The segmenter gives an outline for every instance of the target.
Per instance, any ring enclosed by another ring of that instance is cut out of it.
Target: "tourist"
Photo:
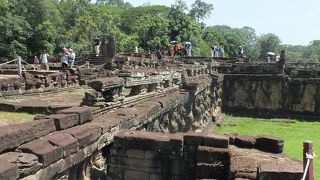
[[[70,54],[69,59],[70,57],[70,68],[74,68],[73,67],[75,61],[76,57],[75,51],[74,53],[73,49],[69,48],[69,50],[68,50]]]
[[[175,50],[174,48],[175,52],[175,55],[178,55],[179,54],[181,49],[180,50],[180,46],[179,43],[176,43],[175,46]]]
[[[99,38],[97,37],[94,41],[95,48],[95,52],[96,56],[99,56],[100,52],[100,48],[101,42]]]
[[[238,51],[239,56],[242,57],[243,57],[244,53],[244,51],[243,46],[239,46]]]
[[[221,56],[223,59],[224,57],[224,48],[222,47],[220,48]]]
[[[138,47],[138,43],[135,47],[135,53],[138,53],[139,52]]]
[[[68,66],[68,60],[70,56],[70,54],[67,48],[63,48],[63,55],[61,59],[61,66],[62,70],[65,70]]]
[[[170,47],[169,54],[170,52],[170,57],[173,58],[174,56],[174,46],[171,45]]]
[[[48,59],[49,55],[48,55],[47,51],[44,50],[40,56],[41,62],[43,66],[44,66],[46,71],[49,71]]]
[[[37,56],[34,56],[33,62],[35,63],[33,64],[39,64],[39,60]]]
[[[215,45],[212,45],[211,48],[211,57],[214,57],[215,53],[214,49]]]
[[[192,55],[192,44],[190,43],[188,47],[188,52],[187,50],[188,57],[191,57]]]

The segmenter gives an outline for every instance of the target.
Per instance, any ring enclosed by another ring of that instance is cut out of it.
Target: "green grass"
[[[23,113],[11,112],[4,112],[0,111],[0,125],[4,125],[14,123],[18,123],[23,122],[32,121],[35,116],[34,114]]]
[[[287,122],[276,120],[261,119],[253,118],[237,117],[233,117],[228,115],[224,115],[225,120],[224,124],[221,128],[217,128],[215,132],[220,133],[220,134],[234,132],[243,135],[270,135],[278,137],[284,139],[284,153],[289,156],[297,159],[302,160],[303,140],[309,140],[313,141],[314,145],[314,150],[315,154],[320,155],[320,122],[301,122],[299,121]],[[320,179],[320,158],[316,157],[314,161],[314,171],[315,179]]]

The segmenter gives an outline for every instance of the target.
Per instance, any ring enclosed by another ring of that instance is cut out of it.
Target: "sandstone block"
[[[145,151],[141,150],[131,149],[127,149],[127,157],[132,158],[144,159],[145,157]]]
[[[256,141],[254,137],[248,136],[243,136],[240,135],[236,136],[234,143],[234,145],[235,145],[242,148],[254,148],[255,146]]]
[[[2,154],[0,157],[0,159],[6,160],[11,163],[16,164],[19,170],[18,172],[19,174],[19,178],[20,178],[36,173],[41,167],[39,163],[38,162],[38,157],[33,154],[25,153],[11,152],[7,152],[9,153]]]
[[[196,154],[197,158],[197,162],[200,163],[214,164],[215,163],[223,164],[225,167],[229,167],[230,159],[230,154],[228,149],[220,148],[216,148],[203,146],[199,146],[197,149],[197,153]]]
[[[201,133],[187,132],[189,133],[184,134],[183,139],[184,144],[187,145],[191,145],[196,146],[200,145],[202,146],[204,145],[204,141],[207,134]]]
[[[51,115],[50,118],[54,119],[54,122],[57,128],[57,130],[62,130],[75,126],[79,124],[79,116],[76,114],[54,114],[56,115]]]
[[[63,156],[66,157],[73,153],[77,152],[79,145],[78,140],[71,135],[66,133],[57,132],[45,138],[48,139],[49,142],[57,146],[62,148],[63,150]]]
[[[219,164],[208,164],[198,163],[196,169],[196,178],[199,179],[227,179],[228,175],[228,171],[226,171],[226,169],[223,165]]]
[[[73,137],[77,139],[80,147],[81,148],[85,147],[91,142],[92,134],[90,131],[90,129],[80,126],[78,126],[64,130],[64,132],[69,134],[73,136]]]
[[[119,165],[136,166],[142,167],[155,168],[160,168],[161,166],[161,164],[159,160],[155,160],[139,159],[134,158],[120,157],[111,157],[110,159],[110,163],[113,164]]]
[[[129,170],[125,170],[124,180],[149,180],[150,176],[150,174],[148,173],[140,172]]]
[[[25,124],[28,125],[32,127],[33,134],[34,134],[36,138],[39,138],[47,135],[55,131],[56,129],[56,125],[55,127],[54,120],[52,119],[43,119],[35,121],[28,123]]]
[[[284,159],[286,160],[282,160],[275,162],[264,162],[260,163],[258,170],[258,172],[259,180],[280,179],[293,180],[302,179],[300,178],[304,175],[303,174],[302,162],[296,160],[290,159]]]
[[[6,159],[0,159],[0,179],[9,180],[14,180],[18,178],[18,166],[15,164],[8,162],[8,160]]]
[[[38,156],[39,158],[39,160],[45,167],[59,160],[63,157],[63,149],[60,147],[52,145],[48,140],[40,139],[39,139],[22,145],[21,148],[22,152],[32,153]]]
[[[159,144],[156,138],[152,137],[150,133],[145,132],[131,131],[121,131],[114,136],[114,143],[115,147],[124,148],[137,149],[146,150],[155,151],[159,149]]]
[[[56,113],[61,114],[78,114],[79,118],[79,123],[82,124],[83,124],[87,122],[92,121],[93,117],[93,114],[90,108],[88,107],[72,107],[70,108],[66,108],[68,109],[61,110]]]
[[[229,142],[229,138],[225,136],[220,135],[208,134],[209,135],[205,136],[204,142],[204,146],[207,146],[221,148],[228,148]]]
[[[256,145],[255,143],[256,148],[262,151],[264,151],[274,153],[282,153],[283,151],[284,141],[281,139],[276,137],[268,136],[257,136],[256,139]]]
[[[0,144],[1,144],[0,148],[0,152],[4,151],[4,150],[16,148],[18,146],[26,142],[31,141],[34,139],[35,139],[35,135],[32,133],[34,132],[31,126],[29,126],[24,123],[25,124],[13,124],[0,127]]]

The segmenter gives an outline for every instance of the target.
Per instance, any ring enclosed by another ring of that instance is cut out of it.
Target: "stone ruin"
[[[89,57],[87,61],[92,61],[97,65],[61,72],[25,71],[23,77],[0,75],[0,94],[4,96],[50,91],[63,88],[71,89],[85,84],[93,89],[85,94],[81,106],[70,107],[48,112],[45,107],[41,108],[45,115],[38,116],[31,122],[12,124],[0,127],[0,179],[151,179],[300,179],[302,175],[302,162],[285,156],[282,152],[284,142],[280,138],[265,136],[248,137],[233,134],[225,135],[211,134],[212,130],[223,123],[222,111],[238,114],[273,117],[283,116],[290,117],[319,118],[319,72],[318,64],[288,64],[259,63],[233,59],[216,59],[206,58],[180,59],[175,61],[164,59],[159,61],[153,56],[142,54],[125,54],[114,56],[112,68],[107,68],[102,57]],[[2,72],[10,72],[15,70],[5,69]],[[16,107],[11,111],[17,111]]]

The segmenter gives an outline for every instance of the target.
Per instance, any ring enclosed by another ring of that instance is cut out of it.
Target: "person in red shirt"
[[[170,46],[169,53],[170,53],[170,57],[173,58],[174,56],[174,47],[172,46]]]
[[[176,43],[175,46],[175,54],[178,55],[180,51],[180,47],[179,43]]]

